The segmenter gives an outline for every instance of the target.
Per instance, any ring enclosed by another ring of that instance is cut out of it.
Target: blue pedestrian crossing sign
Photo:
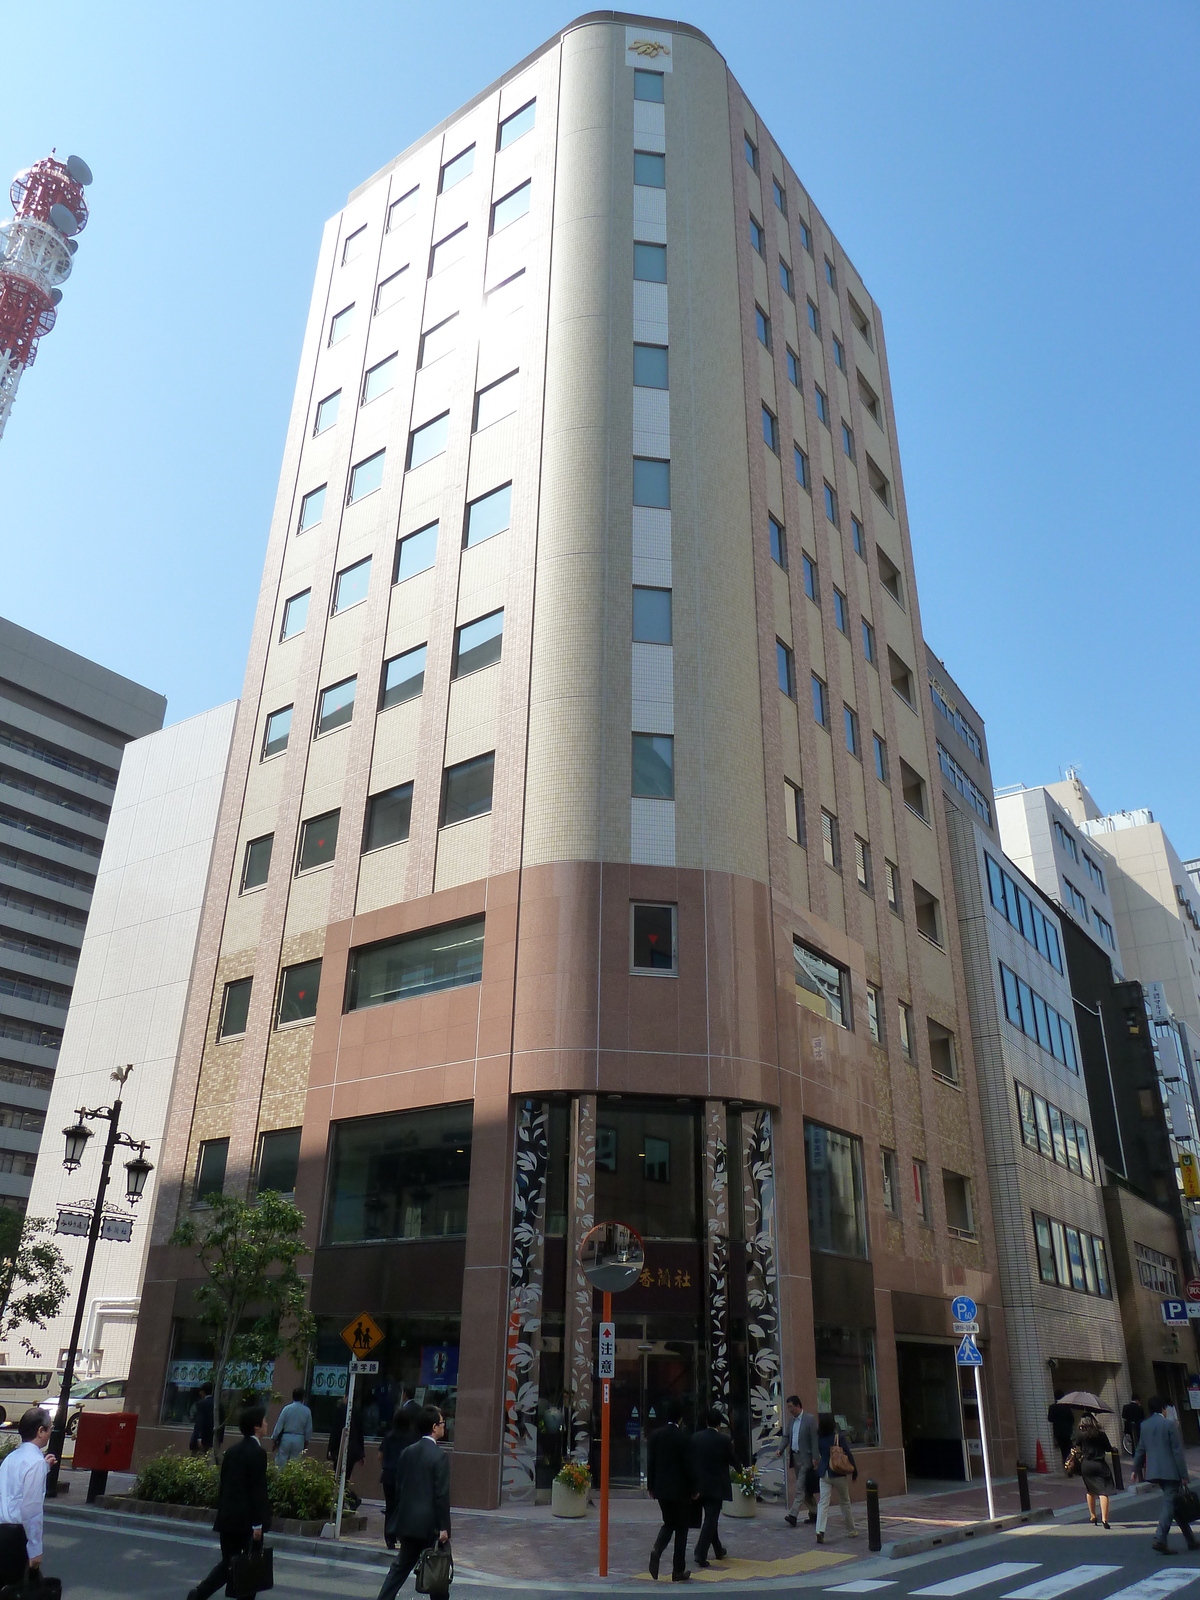
[[[956,1362],[958,1366],[967,1367],[981,1367],[983,1363],[981,1353],[976,1345],[974,1336],[969,1334],[964,1336],[956,1352]]]
[[[957,1322],[974,1322],[977,1317],[977,1306],[975,1301],[967,1296],[959,1296],[954,1299],[951,1304],[952,1319]]]

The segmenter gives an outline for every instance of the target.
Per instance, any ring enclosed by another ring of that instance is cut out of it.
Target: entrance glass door
[[[649,1435],[663,1422],[666,1403],[675,1398],[683,1405],[685,1426],[695,1427],[700,1383],[701,1352],[698,1339],[668,1337],[678,1330],[661,1325],[678,1319],[644,1316],[617,1319],[615,1378],[612,1389],[610,1419],[610,1480],[613,1485],[637,1487],[645,1483]],[[593,1474],[598,1477],[601,1385],[598,1380],[594,1386]]]

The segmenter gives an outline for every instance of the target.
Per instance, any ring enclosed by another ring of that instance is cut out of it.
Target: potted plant
[[[733,1490],[732,1501],[727,1504],[725,1508],[728,1515],[737,1518],[752,1518],[756,1517],[758,1485],[758,1470],[752,1465],[745,1468],[733,1468],[730,1473]]]
[[[588,1464],[568,1458],[553,1481],[551,1507],[553,1516],[579,1518],[585,1517],[591,1478]]]

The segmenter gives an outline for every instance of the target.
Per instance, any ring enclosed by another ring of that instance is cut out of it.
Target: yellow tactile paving
[[[715,1564],[709,1569],[692,1569],[693,1580],[701,1582],[741,1581],[792,1576],[834,1565],[853,1559],[850,1553],[837,1553],[821,1549],[774,1560],[757,1561],[733,1558]],[[653,1582],[648,1571],[636,1575],[640,1580]],[[663,1571],[660,1581],[669,1581],[669,1567]]]

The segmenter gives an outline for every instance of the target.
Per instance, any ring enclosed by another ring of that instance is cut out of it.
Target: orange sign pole
[[[602,1379],[601,1446],[601,1487],[599,1549],[599,1577],[606,1577],[608,1570],[609,1495],[610,1447],[610,1401],[611,1379],[605,1375]],[[605,1291],[603,1295],[603,1321],[609,1324],[612,1320],[611,1292]]]

